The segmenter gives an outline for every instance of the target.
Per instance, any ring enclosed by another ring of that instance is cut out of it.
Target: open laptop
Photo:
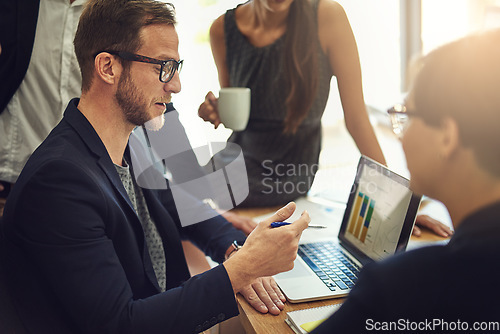
[[[357,280],[357,274],[362,266],[372,261],[376,261],[406,249],[414,224],[421,197],[413,193],[409,188],[409,180],[393,172],[384,166],[362,155],[359,162],[338,235],[334,240],[324,240],[312,243],[300,243],[298,254],[293,270],[275,276],[276,281],[290,302],[302,302],[346,296]]]

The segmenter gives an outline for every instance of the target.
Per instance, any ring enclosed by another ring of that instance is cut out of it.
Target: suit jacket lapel
[[[80,99],[72,99],[69,104],[64,114],[64,119],[71,125],[81,138],[82,140],[97,158],[97,163],[106,175],[120,196],[128,205],[131,210],[135,213],[133,206],[128,196],[111,159],[104,145],[92,126],[81,112],[76,108]]]
[[[97,165],[99,166],[111,183],[118,198],[122,203],[126,203],[126,207],[128,211],[127,217],[136,233],[140,249],[142,249],[142,255],[145,272],[151,282],[159,292],[160,289],[154,271],[148,251],[142,225],[137,214],[109,155],[105,146],[92,126],[81,112],[76,108],[80,99],[74,99],[70,101],[63,118],[71,125],[81,138],[88,148],[95,156]]]

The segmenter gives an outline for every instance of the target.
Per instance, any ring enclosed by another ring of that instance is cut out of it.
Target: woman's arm
[[[322,0],[319,5],[318,15],[319,35],[320,42],[328,57],[335,76],[336,76],[347,129],[351,135],[361,153],[386,165],[385,159],[368,117],[364,100],[362,88],[362,80],[360,64],[357,46],[350,24],[344,10],[340,4],[330,0]]]

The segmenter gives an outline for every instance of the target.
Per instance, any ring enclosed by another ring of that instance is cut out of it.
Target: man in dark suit
[[[500,155],[498,151],[500,115],[500,29],[470,36],[437,49],[424,58],[423,67],[417,78],[404,106],[400,105],[389,111],[396,132],[402,136],[402,143],[411,177],[411,186],[415,192],[424,193],[443,202],[449,210],[455,229],[454,235],[446,246],[435,246],[409,252],[364,268],[356,285],[339,311],[317,328],[313,333],[358,333],[378,331],[395,332],[481,332],[492,333],[500,330],[499,316],[500,312],[500,272],[498,268],[500,261]]]
[[[5,243],[2,252],[7,257],[5,265],[15,304],[28,331],[39,333],[190,333],[202,331],[238,313],[234,294],[244,290],[253,306],[261,311],[276,314],[282,309],[284,298],[270,276],[292,268],[300,236],[310,220],[306,212],[293,224],[277,229],[270,228],[270,222],[288,219],[296,207],[291,203],[260,224],[247,239],[220,216],[187,226],[180,221],[171,191],[140,188],[135,178],[132,157],[142,154],[127,145],[133,128],[144,124],[156,129],[162,126],[163,114],[172,94],[180,92],[178,41],[173,10],[169,5],[151,0],[94,0],[89,3],[82,14],[74,43],[82,74],[82,98],[70,101],[63,119],[31,157],[7,200],[4,218]],[[188,238],[216,261],[224,263],[203,274],[190,278],[181,245],[182,238]],[[233,242],[246,243],[239,249]]]

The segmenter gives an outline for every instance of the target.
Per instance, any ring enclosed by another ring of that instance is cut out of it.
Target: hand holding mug
[[[211,91],[206,95],[204,103],[200,105],[198,113],[200,117],[206,121],[210,121],[217,128],[220,123],[223,123],[226,127],[236,131],[241,131],[245,129],[247,125],[250,113],[250,107],[251,93],[249,88],[243,87],[225,87],[220,90],[218,100]]]
[[[216,130],[221,122],[219,116],[217,105],[217,99],[211,90],[206,96],[205,100],[200,106],[198,112],[199,117],[206,121],[210,121],[213,125]]]

